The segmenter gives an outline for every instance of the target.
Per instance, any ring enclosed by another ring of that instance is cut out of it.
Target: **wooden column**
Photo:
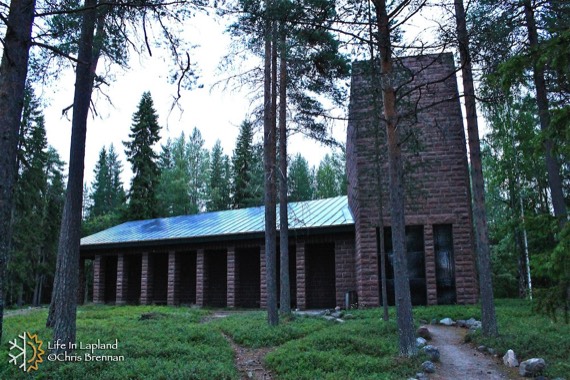
[[[196,267],[196,305],[201,307],[205,306],[207,298],[206,292],[207,286],[206,260],[205,253],[203,249],[197,250]]]
[[[102,255],[96,255],[93,264],[93,302],[97,304],[101,304],[105,302],[105,271],[103,259]]]
[[[116,288],[116,305],[123,305],[127,303],[128,281],[128,268],[127,259],[124,254],[119,254],[117,258],[117,275]]]
[[[305,250],[305,242],[298,242],[296,248],[296,266],[297,288],[297,308],[302,310],[306,309],[306,281]]]
[[[142,255],[141,282],[141,287],[140,304],[145,305],[151,304],[153,301],[153,276],[152,257],[150,253],[144,252]]]
[[[238,268],[238,264],[236,258],[235,247],[228,247],[227,250],[227,307],[233,308],[237,306],[237,293],[239,285],[238,273],[237,272]]]
[[[167,301],[167,305],[171,306],[180,305],[180,262],[178,253],[174,251],[169,251],[168,264],[168,282]]]

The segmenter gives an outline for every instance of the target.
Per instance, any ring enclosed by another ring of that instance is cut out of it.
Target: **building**
[[[129,222],[81,239],[81,262],[93,260],[93,299],[94,303],[187,304],[224,307],[265,307],[266,299],[263,207],[167,218]],[[406,182],[406,231],[412,302],[416,304],[475,303],[478,297],[473,243],[466,145],[452,54],[444,54],[401,59],[398,79],[410,93],[401,102],[413,108],[403,112],[401,133],[405,134]],[[388,302],[393,304],[393,273],[391,265],[391,246],[386,163],[377,105],[370,64],[357,61],[353,67],[349,120],[347,131],[347,174],[349,183],[348,196],[321,200],[293,203],[289,205],[290,239],[290,269],[292,304],[299,309],[322,308],[356,302],[362,307],[381,305],[379,258],[379,242],[383,235],[387,261]]]

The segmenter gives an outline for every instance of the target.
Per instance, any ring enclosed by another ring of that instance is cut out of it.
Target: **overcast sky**
[[[211,149],[217,139],[221,140],[224,153],[231,156],[239,130],[239,125],[251,111],[250,100],[242,93],[225,91],[219,85],[212,89],[212,85],[224,77],[216,74],[220,59],[228,50],[231,38],[222,32],[226,28],[207,15],[198,15],[186,22],[185,32],[197,46],[190,51],[192,59],[197,65],[203,87],[184,92],[181,100],[182,112],[175,108],[171,113],[172,98],[176,93],[176,86],[168,84],[169,67],[167,63],[168,57],[160,54],[160,50],[154,49],[152,59],[146,54],[141,57],[133,55],[130,64],[130,70],[115,71],[116,78],[105,91],[112,101],[112,105],[102,97],[94,97],[98,115],[89,117],[86,145],[85,168],[85,182],[90,185],[93,180],[93,171],[101,148],[113,143],[124,166],[123,175],[124,185],[128,188],[131,175],[130,166],[126,159],[122,142],[128,140],[133,115],[144,91],[151,91],[161,126],[162,145],[168,137],[177,138],[183,130],[188,137],[194,127],[200,129],[207,148]],[[70,69],[61,79],[41,95],[48,105],[45,111],[48,143],[56,148],[65,161],[69,163],[69,151],[71,132],[71,113],[62,118],[62,110],[73,104],[74,74]],[[290,141],[289,153],[301,152],[311,165],[318,165],[321,159],[331,149],[295,135]],[[335,127],[333,133],[338,140],[345,141],[346,123],[340,122]]]

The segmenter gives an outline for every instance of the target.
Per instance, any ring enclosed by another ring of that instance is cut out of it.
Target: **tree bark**
[[[496,319],[492,281],[492,273],[490,257],[489,239],[485,203],[484,184],[476,106],[471,61],[469,50],[469,38],[467,33],[465,12],[462,0],[454,0],[457,33],[463,81],[471,168],[471,176],[473,196],[473,217],[475,225],[475,236],[479,267],[479,281],[481,297],[482,319],[482,330],[484,335],[495,336],[499,333]]]
[[[12,234],[11,227],[14,188],[17,172],[17,149],[25,86],[28,69],[29,52],[31,45],[31,37],[35,6],[35,0],[11,0],[6,27],[6,34],[3,40],[3,54],[0,66],[0,153],[0,205],[0,343],[2,339],[3,328],[5,272]]]
[[[385,0],[375,0],[378,26],[378,38],[382,86],[383,104],[387,136],[390,191],[390,204],[394,258],[395,291],[399,339],[400,355],[408,357],[415,356],[417,352],[415,340],[412,309],[407,266],[406,250],[404,202],[403,171],[401,148],[401,144],[398,133],[398,115],[396,107],[396,94],[393,81],[394,76],[392,59],[391,38],[389,19],[387,12]]]
[[[265,250],[266,268],[268,325],[273,326],[278,325],[279,319],[277,307],[276,255],[276,175],[275,171],[276,165],[276,91],[276,55],[273,41],[274,27],[270,19],[270,11],[271,3],[267,4],[265,27],[264,75],[264,173],[265,179],[264,183],[265,201]]]
[[[71,145],[70,151],[69,174],[66,193],[66,199],[62,218],[53,294],[51,305],[53,312],[54,342],[62,343],[67,347],[55,351],[70,351],[69,344],[75,343],[76,335],[76,319],[77,297],[79,274],[79,255],[81,230],[84,164],[87,121],[93,87],[93,83],[100,50],[95,47],[94,38],[96,25],[102,28],[104,16],[97,17],[97,0],[85,0],[86,11],[83,15],[79,45],[73,108]]]
[[[286,89],[287,83],[287,76],[286,37],[283,24],[281,25],[279,47],[280,45],[279,106],[279,160],[280,172],[279,193],[280,215],[280,313],[286,315],[291,314],[291,300],[290,289],[289,266],[289,241],[288,208],[288,175],[287,171],[288,167],[287,146],[287,124],[286,119],[287,93]]]
[[[544,134],[545,160],[554,214],[558,221],[561,230],[567,222],[567,213],[563,191],[562,181],[560,173],[560,165],[553,153],[553,140],[548,136],[550,127],[549,99],[548,101],[544,68],[539,64],[537,59],[534,59],[533,70],[533,78],[536,94],[536,100],[539,113],[539,117],[541,130]],[[524,0],[524,9],[525,19],[527,26],[528,36],[531,53],[538,48],[538,35],[533,8],[530,0]]]

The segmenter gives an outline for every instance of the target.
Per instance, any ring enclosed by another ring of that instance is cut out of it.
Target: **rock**
[[[477,349],[479,352],[485,352],[487,349],[487,347],[483,345],[480,346],[478,346]]]
[[[331,316],[332,316],[336,318],[342,318],[344,314],[342,311],[336,311],[331,314]]]
[[[345,321],[343,319],[337,318],[334,320],[338,323],[345,323]]]
[[[336,318],[330,315],[326,315],[325,314],[324,319],[331,321],[335,321],[336,319]]]
[[[430,361],[435,362],[439,361],[440,355],[439,349],[436,347],[432,345],[428,345],[424,347],[423,346],[422,350],[428,357]]]
[[[343,318],[346,320],[355,319],[354,315],[352,314],[345,314]]]
[[[519,372],[520,375],[526,377],[530,377],[539,375],[545,368],[546,366],[544,359],[540,358],[534,358],[527,360],[520,363]]]
[[[340,306],[336,306],[335,309],[336,312],[338,312],[342,309],[341,308]]]
[[[252,371],[248,371],[247,374],[248,378],[251,378],[249,379],[253,378],[253,373]]]
[[[419,337],[417,338],[416,339],[416,347],[420,348],[424,347],[427,343],[426,339],[422,338],[423,337]]]
[[[438,324],[437,323],[437,318],[436,320],[435,318],[431,320],[431,324],[434,325]]]
[[[415,378],[412,380],[429,380],[429,377],[423,373],[419,372],[421,373],[416,373]]]
[[[519,363],[513,350],[509,349],[505,355],[503,357],[503,362],[507,367],[511,367],[511,368],[520,366],[519,365]]]
[[[424,361],[421,366],[423,371],[427,373],[435,373],[436,369],[435,365],[433,362],[429,361]]]
[[[324,311],[324,315],[327,316],[331,315],[331,311],[327,309],[327,310]]]
[[[465,322],[465,323],[469,329],[470,328],[474,325],[476,324],[480,324],[481,322],[473,318],[471,318],[466,321]]]
[[[455,322],[450,318],[445,318],[441,320],[440,321],[439,323],[447,326],[451,326],[455,324]]]
[[[427,327],[428,326],[420,326],[416,331],[416,335],[427,340],[431,340],[432,336],[431,333]]]
[[[466,321],[464,320],[457,320],[456,323],[457,326],[462,328],[466,328],[468,327]]]
[[[473,332],[482,327],[482,325],[480,321],[474,321],[473,323],[469,325],[469,328],[470,332]]]
[[[494,356],[495,354],[496,356],[496,350],[492,348],[488,347],[487,349],[487,353],[489,353],[489,354]]]

